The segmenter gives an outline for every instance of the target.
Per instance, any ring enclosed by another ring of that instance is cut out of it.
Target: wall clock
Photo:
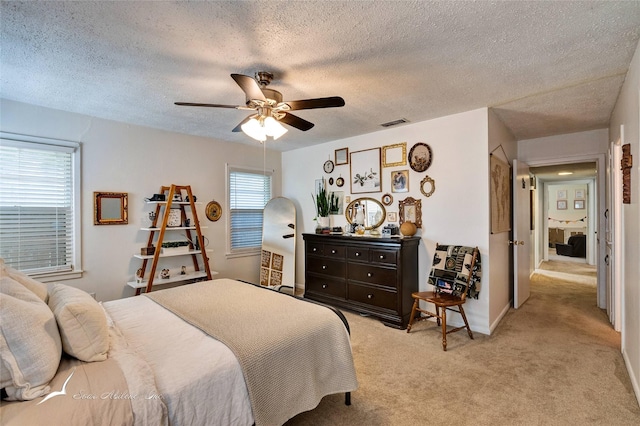
[[[207,218],[211,221],[215,221],[219,220],[222,214],[222,209],[220,205],[217,201],[212,201],[207,204],[205,211]]]
[[[329,160],[327,160],[324,164],[323,168],[325,173],[329,174],[330,172],[331,174],[335,167],[333,161]]]

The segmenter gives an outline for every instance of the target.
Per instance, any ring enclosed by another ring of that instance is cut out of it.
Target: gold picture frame
[[[340,149],[336,149],[335,152],[335,162],[334,160],[335,165],[344,165],[349,163],[349,149],[347,148],[344,148]]]
[[[403,166],[407,164],[406,141],[401,143],[384,146],[382,148],[382,166],[385,167]]]
[[[94,225],[123,225],[128,224],[128,193],[112,192],[94,192]]]
[[[421,200],[417,200],[412,197],[405,198],[407,199],[399,201],[399,224],[402,225],[406,220],[415,224],[417,228],[421,228],[422,223]]]

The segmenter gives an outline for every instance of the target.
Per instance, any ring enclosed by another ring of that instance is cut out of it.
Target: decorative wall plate
[[[432,152],[430,146],[424,143],[419,142],[415,144],[411,149],[409,153],[408,158],[411,169],[417,172],[422,172],[428,169],[431,164],[432,160]]]
[[[324,163],[323,168],[324,172],[330,174],[328,173],[332,173],[334,169],[334,162],[330,160],[328,160]]]
[[[217,201],[212,201],[207,204],[205,211],[207,218],[211,221],[215,221],[219,220],[222,214],[222,209],[220,205]]]
[[[344,179],[342,177],[338,177],[336,180],[336,184],[338,187],[342,187],[344,184]]]

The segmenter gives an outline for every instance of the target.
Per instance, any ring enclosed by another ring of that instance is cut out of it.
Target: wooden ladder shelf
[[[176,282],[207,279],[212,280],[212,272],[209,265],[209,261],[196,209],[193,194],[189,185],[176,185],[162,186],[159,194],[166,194],[165,201],[149,201],[156,204],[155,215],[150,228],[142,228],[149,231],[147,247],[155,245],[156,249],[153,255],[133,255],[143,260],[142,265],[137,274],[143,279],[142,283],[136,281],[127,283],[136,289],[136,295],[140,294],[143,287],[147,293],[151,291],[154,284],[164,284]],[[156,274],[160,258],[174,255],[162,254],[161,248],[167,230],[184,230],[188,241],[188,251],[175,255],[191,255],[194,269],[193,273],[178,276],[158,283]],[[180,209],[180,226],[169,226],[170,215],[172,209]],[[191,210],[191,222],[188,226],[184,226],[187,219],[186,208]],[[204,272],[201,270],[198,260],[198,256],[202,256]],[[158,220],[162,220],[159,227]],[[148,276],[145,284],[144,279]],[[194,242],[194,233],[196,238]]]

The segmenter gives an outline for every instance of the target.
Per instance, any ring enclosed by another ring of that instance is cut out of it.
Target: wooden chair
[[[411,331],[413,323],[435,317],[438,325],[442,326],[442,341],[443,351],[447,350],[447,334],[466,329],[470,338],[473,339],[473,335],[469,325],[462,305],[466,302],[467,297],[478,298],[481,274],[481,267],[480,254],[478,248],[462,246],[444,245],[437,244],[432,267],[429,277],[428,283],[434,286],[434,291],[414,292],[412,295],[414,302],[408,326],[407,333]],[[459,312],[464,322],[464,326],[447,330],[446,310]],[[435,313],[419,308],[420,300],[435,305]],[[425,315],[416,318],[418,312]]]

